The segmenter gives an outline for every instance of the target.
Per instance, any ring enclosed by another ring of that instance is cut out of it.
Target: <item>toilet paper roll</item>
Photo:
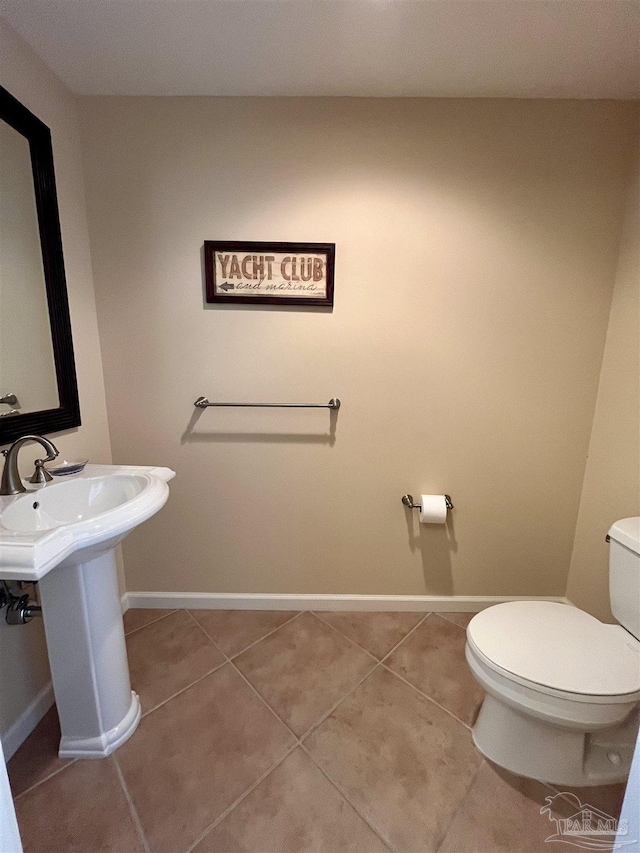
[[[447,517],[447,509],[445,495],[423,495],[421,497],[421,508],[419,512],[419,519],[420,523],[431,524],[445,524]]]

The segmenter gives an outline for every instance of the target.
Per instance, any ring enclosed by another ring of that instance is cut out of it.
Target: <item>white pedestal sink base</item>
[[[106,757],[118,748],[133,734],[137,727],[141,716],[141,709],[138,695],[131,690],[131,702],[129,710],[120,724],[108,732],[92,738],[81,738],[63,735],[61,739],[58,754],[60,758],[82,758],[89,759]]]
[[[117,577],[114,543],[108,543],[109,550],[94,556],[92,547],[74,554],[42,578],[39,584],[50,664],[62,735],[59,753],[61,757],[86,758],[101,758],[110,754],[133,734],[141,717],[138,696],[131,690]],[[85,561],[80,563],[75,562],[80,555]]]
[[[62,735],[59,753],[62,757],[101,758],[110,754],[132,735],[141,719],[138,696],[131,690],[117,578],[114,549],[130,531],[159,511],[170,493],[167,484],[176,474],[168,468],[156,467],[86,465],[84,471],[15,496],[0,496],[0,579],[39,582],[41,601],[55,696],[61,724]]]

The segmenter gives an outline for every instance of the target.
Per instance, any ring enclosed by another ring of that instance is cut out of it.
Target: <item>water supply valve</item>
[[[31,601],[28,593],[23,593],[23,586],[20,582],[10,581],[0,581],[0,609],[6,606],[6,622],[10,625],[19,625],[28,623],[33,617],[42,615],[42,608],[35,601]]]

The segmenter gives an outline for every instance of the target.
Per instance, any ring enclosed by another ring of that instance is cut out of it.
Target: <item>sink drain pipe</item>
[[[6,606],[6,622],[11,625],[19,625],[28,623],[35,616],[42,616],[42,607],[34,601],[30,600],[29,594],[24,592],[24,587],[20,581],[8,581],[2,580],[0,583],[0,609]]]

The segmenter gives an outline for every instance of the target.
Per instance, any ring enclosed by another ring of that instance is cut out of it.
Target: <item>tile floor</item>
[[[539,809],[557,792],[544,784],[516,778],[484,762],[471,742],[470,729],[483,696],[463,659],[467,614],[130,610],[124,615],[132,682],[141,699],[144,715],[136,734],[112,756],[102,761],[70,761],[57,758],[58,721],[53,707],[8,764],[25,851],[68,853],[268,853],[329,853],[401,851],[408,853],[514,853],[551,850],[545,840],[556,827]],[[581,799],[615,816],[619,812],[624,786],[576,791]],[[565,796],[553,800],[554,814],[568,816],[574,810]],[[576,849],[554,842],[553,848]]]

